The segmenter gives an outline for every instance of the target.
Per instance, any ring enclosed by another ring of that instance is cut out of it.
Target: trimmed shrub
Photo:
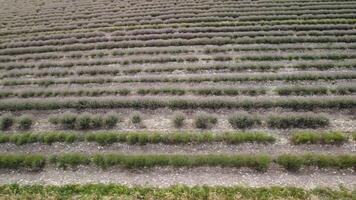
[[[303,159],[298,156],[292,155],[282,155],[277,158],[276,162],[287,170],[290,171],[296,172],[297,171],[302,167],[303,163]]]
[[[78,116],[77,117],[75,123],[75,127],[78,129],[82,130],[89,129],[91,128],[92,120],[92,115],[88,113],[84,113]]]
[[[355,168],[356,164],[356,156],[354,155],[338,155],[334,156],[319,154],[305,154],[303,155],[283,155],[279,156],[276,160],[277,163],[282,166],[286,169],[290,171],[297,171],[303,166],[315,166],[319,168],[338,168],[340,169]]]
[[[271,143],[275,142],[276,139],[272,136],[268,134],[256,132],[242,132],[240,133],[224,133],[223,136],[223,141],[224,141],[231,144],[237,144],[245,142],[267,143]]]
[[[294,144],[341,144],[347,141],[347,138],[343,133],[339,132],[327,132],[323,133],[311,132],[297,132],[292,135],[291,140]]]
[[[175,128],[180,128],[184,125],[185,115],[183,113],[179,112],[180,113],[175,113],[172,119],[172,123]]]
[[[50,117],[49,122],[55,125],[60,125],[62,128],[67,129],[77,129],[81,130],[94,129],[102,128],[104,126],[107,128],[113,128],[116,124],[118,122],[118,118],[115,114],[111,113],[106,114],[103,118],[101,115],[93,115],[89,113],[84,113],[79,115],[70,113],[66,113],[64,114]]]
[[[116,113],[112,112],[108,113],[104,116],[104,124],[106,127],[106,128],[110,129],[114,128],[119,121],[119,118]]]
[[[6,114],[0,117],[0,130],[6,130],[8,129],[13,125],[14,121],[15,121],[13,116],[9,114]]]
[[[267,143],[272,143],[276,140],[274,137],[266,133],[250,132],[228,132],[221,134],[216,134],[208,132],[201,133],[177,132],[168,133],[156,132],[102,132],[84,133],[86,134],[71,132],[48,132],[46,133],[35,133],[9,134],[0,134],[0,143],[13,143],[20,145],[37,142],[47,144],[51,144],[55,142],[63,142],[70,143],[83,141],[92,142],[96,142],[102,145],[107,145],[118,142],[132,144],[132,145],[137,144],[143,145],[149,143],[154,144],[158,143],[167,144],[183,144],[194,143],[198,144],[216,142],[225,142],[231,144],[237,144],[246,142]]]
[[[76,167],[79,165],[89,165],[91,160],[89,156],[80,154],[78,153],[67,153],[65,154],[55,155],[51,155],[49,158],[49,162],[57,167],[65,169],[69,167]]]
[[[103,127],[104,124],[103,117],[98,115],[89,115],[90,117],[90,128],[95,129],[97,129]],[[78,120],[81,118],[76,119]]]
[[[19,129],[23,130],[27,130],[30,129],[33,123],[33,116],[29,115],[23,115],[19,117],[18,117],[16,121],[17,121]]]
[[[49,118],[49,122],[55,125],[60,125],[65,129],[74,129],[76,124],[77,115],[70,113],[63,113],[65,114],[52,116]]]
[[[243,129],[250,128],[254,126],[259,125],[261,124],[261,120],[258,118],[254,116],[248,114],[240,113],[235,113],[234,115],[230,116],[228,120],[232,127],[236,129]]]
[[[34,154],[30,155],[22,154],[0,154],[0,168],[13,169],[17,169],[22,168],[32,170],[41,170],[45,165],[45,157],[41,155]]]
[[[195,117],[194,121],[193,123],[194,127],[201,129],[205,129],[212,128],[218,121],[216,116],[205,113],[198,113]]]
[[[118,165],[127,168],[139,168],[159,166],[186,167],[209,166],[236,167],[234,168],[248,167],[260,171],[266,171],[271,161],[271,157],[264,155],[146,155],[134,155],[112,154],[98,154],[93,157],[93,161],[95,165],[104,169],[109,167]]]
[[[270,128],[279,128],[283,129],[292,128],[320,128],[328,126],[330,122],[328,118],[322,115],[310,114],[294,114],[292,115],[272,115],[268,117],[267,122],[267,123]]]
[[[130,120],[133,124],[141,124],[142,122],[142,118],[140,113],[139,112],[135,112],[131,115]]]

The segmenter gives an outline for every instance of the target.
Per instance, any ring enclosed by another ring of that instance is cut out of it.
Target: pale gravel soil
[[[89,154],[102,153],[113,153],[136,154],[256,154],[263,153],[273,156],[277,156],[281,154],[290,153],[302,154],[307,153],[330,154],[352,154],[356,153],[356,142],[351,142],[340,145],[292,145],[283,141],[281,141],[275,144],[265,144],[245,143],[236,145],[232,145],[224,143],[196,144],[176,145],[155,144],[137,145],[131,145],[120,143],[116,143],[111,145],[101,146],[95,143],[77,142],[72,144],[60,143],[54,143],[50,145],[36,143],[17,146],[14,144],[0,144],[0,152],[15,153],[32,153],[53,154],[71,152],[76,152]]]
[[[265,173],[261,173],[248,169],[223,168],[217,167],[182,168],[156,167],[151,169],[133,170],[128,170],[117,168],[105,170],[92,167],[80,167],[79,169],[73,170],[69,169],[64,171],[64,170],[52,168],[46,168],[40,172],[12,171],[4,170],[0,172],[0,184],[7,184],[11,183],[28,184],[63,185],[65,184],[108,183],[124,184],[129,186],[138,185],[165,187],[176,184],[185,184],[190,186],[199,185],[222,186],[231,186],[236,185],[256,187],[273,186],[295,186],[308,189],[318,187],[327,187],[336,188],[342,185],[351,189],[356,187],[356,174],[350,170],[346,171],[328,170],[304,169],[298,173],[290,173],[286,172],[281,169],[270,169]]]

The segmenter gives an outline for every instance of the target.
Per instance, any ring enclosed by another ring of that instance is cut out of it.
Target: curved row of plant
[[[92,44],[100,42],[117,42],[133,40],[143,41],[154,40],[182,39],[210,38],[217,37],[223,37],[235,39],[241,37],[249,37],[251,38],[259,36],[266,36],[264,37],[273,36],[278,36],[282,37],[291,36],[342,36],[353,35],[356,33],[352,30],[347,31],[343,30],[319,31],[315,30],[311,31],[305,31],[301,32],[297,31],[282,31],[284,30],[276,31],[255,31],[233,32],[229,31],[223,32],[215,32],[211,31],[207,33],[206,32],[190,33],[175,32],[169,33],[162,32],[157,34],[133,35],[128,34],[124,35],[120,35],[112,34],[110,38],[104,37],[106,36],[97,37],[77,39],[76,38],[60,39],[43,41],[21,42],[15,42],[8,44],[0,45],[0,49],[11,49],[28,47],[32,47],[51,46],[55,45],[59,46],[64,45],[87,44]]]
[[[276,73],[242,74],[227,74],[205,75],[199,75],[171,76],[159,76],[155,75],[151,76],[126,77],[116,78],[107,77],[81,78],[57,79],[37,79],[32,80],[20,79],[10,79],[2,80],[1,83],[4,86],[27,85],[37,85],[45,87],[56,84],[85,84],[94,83],[98,84],[111,83],[131,83],[138,82],[142,83],[157,82],[172,82],[176,83],[185,82],[197,83],[204,82],[248,82],[253,81],[257,82],[266,81],[284,81],[288,82],[293,81],[316,81],[323,80],[327,81],[336,80],[342,80],[340,79],[351,80],[356,79],[356,73],[352,71],[330,72],[323,72],[320,71],[316,72],[308,72],[286,73],[282,73],[276,74]]]
[[[115,49],[121,48],[122,49],[144,47],[157,47],[180,46],[214,45],[243,44],[281,44],[304,43],[321,43],[325,42],[342,43],[352,43],[356,41],[356,36],[337,36],[339,37],[331,36],[297,36],[299,37],[291,36],[279,37],[267,36],[269,37],[261,36],[251,38],[239,38],[235,39],[231,38],[218,38],[220,37],[211,38],[180,39],[158,40],[149,40],[145,41],[141,40],[137,40],[117,42],[101,42],[90,44],[78,44],[58,46],[25,47],[23,48],[12,48],[0,50],[0,55],[17,55],[31,53],[39,53],[58,52],[75,51],[92,50]]]
[[[10,56],[1,56],[0,61],[2,63],[11,63],[11,65],[3,66],[1,67],[6,70],[17,69],[21,69],[23,65],[27,68],[42,68],[55,67],[55,64],[44,66],[46,65],[24,65],[23,63],[27,61],[37,61],[48,62],[54,60],[67,59],[69,58],[75,60],[90,58],[94,59],[95,58],[106,59],[112,57],[139,55],[166,55],[164,54],[172,55],[194,53],[195,51],[189,48],[165,47],[148,47],[140,49],[116,50],[92,50],[79,52],[72,52],[59,54],[55,52],[35,54],[24,54],[16,57]],[[256,52],[269,51],[271,52],[276,51],[286,51],[290,52],[300,50],[308,51],[317,50],[349,50],[356,49],[356,45],[352,43],[344,44],[346,43],[336,43],[331,46],[326,43],[319,43],[321,44],[305,45],[292,44],[276,45],[253,45],[225,46],[219,46],[205,47],[203,52],[206,54],[211,54],[231,52],[231,51],[236,52],[252,51]],[[325,69],[323,66],[315,66],[315,68]],[[23,64],[21,65],[14,64],[16,61]],[[86,62],[91,65],[95,64],[92,62]],[[100,62],[95,62],[99,65],[100,65]],[[116,64],[120,64],[119,60]]]
[[[353,28],[352,24],[339,24],[313,24],[309,25],[305,24],[283,25],[272,25],[258,26],[254,25],[236,26],[232,26],[228,24],[225,26],[216,26],[212,25],[209,27],[190,26],[186,27],[174,27],[166,28],[162,27],[159,29],[150,28],[133,30],[121,30],[113,32],[112,31],[112,35],[139,35],[154,34],[169,33],[176,32],[178,28],[180,33],[193,33],[216,32],[235,32],[258,31],[276,31],[280,30],[287,31],[293,30],[298,31],[315,31],[338,30],[352,30]],[[97,31],[95,32],[90,32],[60,33],[55,33],[48,35],[37,35],[17,38],[18,41],[23,42],[55,40],[74,38],[79,39],[87,38],[88,39],[98,37],[102,37],[106,33]],[[8,40],[4,43],[7,44]]]
[[[264,87],[249,87],[245,88],[219,87],[205,87],[188,89],[175,87],[164,87],[160,88],[141,88],[131,89],[127,88],[113,89],[98,88],[92,89],[45,89],[14,91],[6,90],[0,91],[0,98],[5,98],[16,97],[20,98],[43,97],[48,97],[87,96],[91,96],[120,95],[124,96],[129,95],[179,95],[179,96],[188,94],[210,96],[208,95],[221,96],[227,96],[248,95],[253,96],[266,94],[269,89]],[[341,95],[347,95],[356,94],[356,85],[345,86],[330,87],[320,86],[287,86],[277,87],[272,90],[275,94],[282,95],[326,95],[330,94]]]
[[[88,15],[87,12],[98,12],[104,19],[94,21],[100,24],[115,23],[118,17],[120,22],[130,21],[130,26],[137,24],[132,22],[138,22],[143,20],[145,16],[151,16],[155,23],[160,22],[165,19],[170,19],[177,15],[177,17],[184,17],[188,14],[189,17],[193,17],[192,12],[205,16],[209,16],[209,14],[204,12],[205,10],[210,8],[213,5],[203,2],[199,2],[199,4],[191,2],[181,2],[178,4],[173,4],[170,2],[160,2],[160,4],[147,5],[141,4],[140,8],[134,7],[130,8],[120,9],[116,6],[109,8],[103,9],[101,4],[88,5],[87,10],[83,11],[79,10],[69,18],[64,12],[52,11],[41,11],[35,14],[29,14],[30,19],[23,20],[25,16],[19,16],[18,20],[7,16],[5,22],[10,22],[11,27],[19,28],[25,26],[34,26],[38,20],[45,22],[50,23],[55,27],[62,25],[68,24],[68,20],[73,20],[84,19],[88,21],[95,19],[96,15]],[[280,14],[281,12],[291,14],[304,14],[308,13],[317,14],[342,13],[343,10],[352,8],[355,6],[349,1],[342,1],[342,4],[329,1],[324,1],[322,2],[280,2],[276,3],[268,2],[261,2],[257,4],[251,4],[247,2],[239,2],[238,4],[229,2],[225,2],[219,6],[219,9],[213,10],[215,14],[232,12],[241,14],[241,16],[248,16],[272,14]],[[152,22],[147,22],[145,23],[152,24]]]
[[[79,52],[71,52],[59,54],[55,52],[35,54],[21,54],[15,57],[9,55],[7,56],[3,56],[0,58],[0,62],[20,61],[35,60],[61,59],[66,58],[72,58],[76,59],[88,57],[89,58],[99,57],[100,58],[114,56],[148,55],[175,54],[188,53],[192,53],[196,51],[190,48],[174,47],[146,47],[141,49],[129,49],[121,50],[123,49],[113,50],[91,50]],[[272,44],[251,45],[217,46],[212,46],[205,47],[203,52],[206,54],[218,53],[232,51],[238,52],[243,51],[286,51],[290,52],[293,50],[313,50],[317,49],[332,50],[338,50],[354,49],[356,48],[355,44],[351,43],[336,43],[331,46],[326,43],[322,43],[310,45],[290,44],[285,44],[276,45]],[[55,43],[59,43],[63,40],[48,40],[51,42]],[[346,34],[352,31],[339,31],[339,34]],[[321,33],[325,32],[330,33],[333,31],[317,31]],[[312,34],[316,31],[310,31],[304,33]],[[300,34],[304,32],[289,32],[292,33]],[[66,41],[73,41],[70,39],[66,39]],[[92,40],[97,38],[87,39]],[[159,33],[154,35],[160,35]],[[32,41],[27,43],[33,43]],[[253,32],[247,32],[250,33],[255,33]]]
[[[84,31],[87,32],[95,30],[97,31],[112,32],[119,30],[136,30],[153,29],[170,28],[193,27],[207,27],[211,26],[215,27],[226,26],[249,26],[254,25],[257,27],[255,22],[244,22],[233,20],[228,20],[222,21],[220,20],[216,22],[212,21],[205,21],[181,23],[174,23],[147,22],[146,21],[144,25],[135,23],[136,24],[121,23],[113,25],[108,26],[108,24],[98,24],[93,27],[87,27],[84,30],[82,26],[79,30],[77,26],[65,24],[65,26],[55,27],[47,28],[49,27],[43,27],[32,29],[10,30],[1,32],[0,35],[17,35],[40,35],[54,33],[65,33],[80,32]],[[354,24],[355,20],[353,19],[316,19],[312,20],[308,19],[302,19],[296,20],[290,19],[292,20],[281,20],[261,21],[256,24],[261,25],[270,25],[274,26],[281,25],[304,25],[337,24]],[[33,34],[35,33],[41,33],[39,34]],[[275,30],[279,30],[278,28]]]
[[[354,169],[356,166],[356,156],[347,154],[331,156],[332,155],[314,154],[294,155],[288,154],[284,154],[276,157],[272,157],[264,154],[248,155],[221,155],[217,154],[197,155],[192,155],[160,154],[154,155],[148,154],[136,155],[114,154],[99,154],[93,155],[74,153],[66,153],[62,154],[55,154],[48,157],[38,154],[0,154],[0,168],[7,169],[17,169],[42,170],[46,165],[50,165],[64,169],[77,167],[81,165],[93,165],[105,169],[116,166],[132,169],[143,168],[149,168],[157,166],[184,167],[214,166],[240,168],[244,167],[266,172],[273,161],[288,171],[297,171],[304,167],[315,166],[319,168]]]
[[[3,75],[2,78],[21,77],[21,76],[30,75],[37,77],[54,76],[60,77],[72,75],[91,75],[91,76],[108,74],[117,75],[130,75],[145,72],[145,73],[166,72],[172,72],[176,70],[183,70],[192,73],[207,70],[217,70],[215,71],[223,70],[233,72],[237,72],[249,70],[265,72],[272,71],[276,71],[285,68],[295,68],[299,70],[314,69],[322,70],[337,69],[354,69],[356,65],[355,59],[340,60],[340,62],[329,60],[325,60],[310,62],[299,62],[286,66],[279,63],[263,62],[252,63],[250,62],[225,63],[211,64],[197,64],[189,66],[175,65],[161,66],[145,67],[143,68],[138,66],[122,67],[110,67],[106,65],[110,65],[124,63],[124,61],[119,61],[111,59],[105,59],[96,58],[98,59],[82,60],[72,60],[64,62],[41,62],[37,64],[33,63],[15,62],[6,63],[1,65],[0,68],[7,70],[17,69],[19,70],[10,71]],[[231,58],[220,56],[212,58],[218,61],[229,61]],[[170,58],[166,61],[173,62],[181,62],[185,60],[178,58]],[[193,57],[185,57],[186,61],[195,62],[198,60]],[[165,58],[156,58],[156,62],[165,62]],[[85,68],[80,68],[74,72],[69,69],[82,66]],[[96,68],[99,66],[106,66],[106,68]],[[38,69],[38,71],[34,71],[30,69]],[[125,65],[130,63],[125,61]]]
[[[346,19],[351,17],[348,15],[341,15],[344,13],[351,13],[354,5],[350,4],[349,7],[344,7],[340,9],[336,8],[332,9],[326,5],[319,5],[328,7],[324,10],[320,9],[316,10],[314,6],[307,6],[305,10],[298,10],[302,8],[298,7],[292,6],[295,10],[291,10],[291,7],[286,8],[288,11],[283,10],[283,14],[288,13],[282,16],[279,9],[271,11],[271,8],[266,8],[258,11],[252,10],[247,11],[238,7],[228,7],[229,4],[225,3],[221,8],[210,13],[204,13],[200,5],[197,10],[193,5],[189,10],[182,10],[178,13],[172,13],[172,11],[168,11],[169,14],[163,15],[168,12],[160,10],[160,15],[154,12],[143,10],[143,12],[148,14],[144,16],[154,14],[150,17],[151,21],[147,21],[144,17],[141,12],[134,15],[128,15],[121,12],[118,14],[115,12],[109,14],[107,13],[101,13],[108,19],[102,20],[95,20],[95,25],[82,25],[81,28],[106,28],[108,23],[112,24],[115,26],[121,26],[125,25],[130,26],[137,26],[143,23],[139,21],[144,20],[145,24],[152,25],[158,24],[156,25],[171,23],[198,22],[202,20],[205,22],[213,22],[218,21],[219,17],[226,21],[226,20],[239,19],[243,22],[248,22],[245,24],[251,24],[251,21],[256,21],[255,18],[266,15],[270,17],[276,17],[274,18],[267,18],[270,20],[262,20],[262,21],[285,20],[295,20],[296,16],[300,16],[299,20],[315,19],[342,18]],[[77,29],[79,28],[73,25],[68,27],[68,23],[62,22],[63,18],[57,15],[52,15],[48,18],[44,18],[40,21],[46,21],[51,22],[51,24],[55,30],[62,30],[63,26],[67,25],[68,28]],[[29,26],[36,26],[36,23],[31,20],[26,19],[27,24],[22,22],[24,21],[12,20],[11,23],[12,31],[19,30],[18,28],[23,28]],[[72,19],[79,18],[91,18],[89,15],[74,15]],[[307,13],[308,13],[313,15],[302,15]],[[249,20],[246,18],[253,18],[254,20]],[[43,16],[36,15],[36,18]],[[52,29],[45,29],[45,30],[49,31]],[[191,12],[195,12],[194,16]],[[190,9],[195,8],[194,11]],[[293,13],[297,14],[299,15],[293,15]],[[174,8],[176,5],[172,5]],[[334,6],[340,6],[339,4]],[[196,19],[202,19],[200,20],[194,20]],[[97,12],[101,12],[96,10],[95,10]],[[99,11],[100,7],[98,7]]]
[[[110,145],[116,143],[125,143],[132,145],[161,144],[172,145],[187,144],[199,144],[221,142],[229,144],[254,143],[262,143],[266,144],[273,143],[277,140],[274,136],[268,133],[260,132],[225,132],[221,133],[205,132],[179,132],[181,131],[167,133],[159,132],[113,132],[91,132],[87,133],[69,132],[54,132],[32,133],[8,134],[0,134],[0,143],[13,143],[17,145],[21,145],[33,143],[41,143],[49,145],[58,142],[70,143],[81,142],[92,142],[97,143],[100,145]],[[296,132],[289,138],[292,143],[297,145],[302,144],[342,144],[350,140],[346,133],[338,132],[316,132],[308,131],[306,132]],[[352,133],[351,138],[356,142],[356,133]]]
[[[34,62],[9,62],[1,63],[0,68],[8,70],[14,69],[33,68],[43,69],[44,68],[71,68],[75,66],[91,66],[115,64],[124,66],[131,64],[152,64],[157,63],[161,64],[170,63],[192,63],[200,61],[199,55],[194,56],[190,54],[172,55],[161,55],[155,56],[149,55],[138,57],[109,58],[103,59],[98,52],[99,58],[95,60],[78,59],[71,59],[64,62],[53,61],[51,62],[42,62],[38,63]],[[248,55],[233,56],[229,55],[221,55],[217,54],[203,59],[207,61],[233,61],[238,63],[235,68],[242,65],[242,68],[248,69],[248,66],[243,66],[240,61],[249,62],[284,61],[282,60],[297,61],[308,61],[324,59],[330,62],[334,61],[342,61],[346,59],[356,59],[356,54],[350,51],[342,52],[337,51],[325,53],[317,53],[312,51],[303,53],[295,52],[264,52],[262,55],[261,52],[255,52]],[[309,67],[307,65],[303,68],[297,65],[294,67],[304,69]],[[313,68],[315,64],[308,68]],[[345,66],[346,67],[352,68],[352,66]],[[337,67],[339,65],[335,64],[333,65]],[[76,54],[74,54],[74,58],[76,58]],[[324,69],[321,67],[315,67],[318,68]]]
[[[167,98],[163,99],[153,98],[147,98],[143,97],[139,99],[125,98],[117,98],[82,98],[60,99],[33,99],[27,100],[23,99],[11,100],[2,100],[0,103],[0,110],[3,111],[38,110],[74,109],[97,109],[101,108],[105,109],[122,108],[149,109],[169,108],[172,109],[221,109],[225,108],[230,109],[234,108],[249,109],[260,109],[280,108],[298,110],[331,109],[351,109],[356,107],[356,99],[352,97],[336,97],[310,98],[302,97],[278,98],[274,99],[268,98],[251,99],[249,98],[239,99],[204,98],[206,99],[182,98]]]

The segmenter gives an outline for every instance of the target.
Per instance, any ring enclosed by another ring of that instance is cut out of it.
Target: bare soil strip
[[[356,143],[352,142],[341,145],[292,145],[287,143],[279,142],[275,144],[261,144],[247,143],[235,145],[232,145],[224,143],[199,144],[177,145],[152,144],[142,145],[132,145],[117,143],[106,146],[101,146],[95,143],[78,142],[73,144],[59,143],[55,143],[51,145],[39,144],[26,144],[21,146],[17,146],[14,144],[0,144],[0,152],[23,153],[32,153],[53,154],[71,152],[85,153],[89,154],[102,153],[114,153],[137,154],[217,154],[252,154],[265,153],[269,155],[277,155],[289,153],[294,154],[314,153],[325,154],[343,154],[356,153]]]
[[[336,188],[342,185],[349,188],[356,188],[356,174],[350,171],[316,170],[304,170],[299,173],[289,173],[276,169],[272,169],[265,173],[259,173],[246,169],[239,169],[212,167],[186,168],[158,168],[139,170],[131,170],[119,169],[103,170],[96,168],[89,167],[85,168],[84,167],[76,170],[61,170],[53,168],[48,168],[38,173],[34,172],[0,171],[0,184],[8,184],[12,183],[27,184],[40,184],[53,185],[76,184],[99,183],[111,183],[131,185],[139,185],[165,187],[176,184],[185,184],[191,186],[198,185],[221,186],[228,186],[239,185],[255,187],[272,186],[295,186],[308,189],[318,187],[327,187]]]

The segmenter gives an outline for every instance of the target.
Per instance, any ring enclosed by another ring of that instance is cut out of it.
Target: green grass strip
[[[331,200],[338,199],[350,200],[355,198],[356,190],[349,190],[345,188],[334,189],[326,188],[320,188],[309,190],[293,187],[243,187],[239,186],[229,187],[216,186],[218,187],[200,186],[191,187],[183,185],[178,185],[162,188],[137,186],[131,187],[123,185],[110,184],[106,185],[102,184],[74,185],[53,186],[35,185],[24,185],[12,184],[10,185],[4,185],[0,186],[0,196],[10,200],[15,199],[51,199],[56,200],[79,199],[155,199],[159,200],[174,199],[197,200],[203,199],[228,200],[236,199],[245,200],[249,200],[253,199],[257,200],[286,199],[294,200],[317,199]]]
[[[115,143],[126,143],[132,145],[136,145],[155,144],[159,143],[164,144],[187,144],[191,143],[196,144],[216,142],[224,142],[230,144],[237,144],[246,142],[267,143],[273,143],[276,139],[272,136],[270,134],[258,132],[229,132],[219,133],[205,132],[201,133],[189,132],[173,132],[169,133],[155,132],[92,132],[83,134],[78,132],[46,132],[42,133],[31,133],[9,134],[0,134],[0,143],[13,143],[18,145],[22,145],[32,143],[38,143],[51,144],[55,142],[63,142],[67,143],[80,142],[95,142],[101,145],[107,145]]]

